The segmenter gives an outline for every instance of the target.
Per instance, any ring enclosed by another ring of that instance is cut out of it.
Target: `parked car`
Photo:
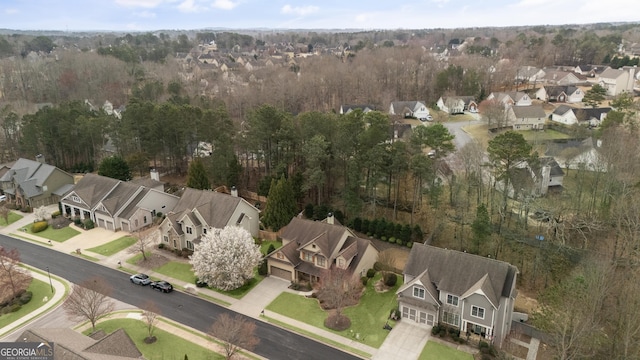
[[[0,195],[0,202],[3,202],[7,200],[7,196],[5,195]]]
[[[148,275],[141,273],[133,275],[130,277],[130,281],[135,284],[144,286],[148,285],[152,282],[151,281]]]
[[[169,293],[169,292],[173,291],[173,287],[169,282],[165,281],[155,281],[150,284],[150,287],[154,289],[154,290],[161,291],[165,293]]]

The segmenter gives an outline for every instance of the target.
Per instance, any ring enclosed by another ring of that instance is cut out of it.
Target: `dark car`
[[[169,282],[165,281],[155,281],[150,284],[151,288],[156,289],[154,290],[161,291],[167,293],[171,292],[173,289],[173,287]]]
[[[143,286],[148,285],[152,282],[151,281],[148,275],[140,273],[138,274],[133,275],[130,277],[130,281],[135,284],[141,285]]]

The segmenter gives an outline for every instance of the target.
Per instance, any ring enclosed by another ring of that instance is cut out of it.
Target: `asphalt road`
[[[206,333],[216,317],[222,313],[236,314],[228,309],[218,305],[184,293],[176,292],[165,294],[154,291],[150,288],[132,284],[128,279],[129,274],[105,267],[87,260],[62,253],[28,242],[0,235],[0,246],[6,247],[10,249],[15,248],[20,252],[22,262],[45,271],[48,266],[50,272],[73,283],[79,283],[92,276],[98,276],[103,278],[113,286],[111,297],[138,307],[142,306],[146,301],[151,300],[155,302],[163,316]],[[254,349],[255,353],[269,359],[316,359],[320,360],[331,359],[359,359],[359,358],[329,346],[261,321],[249,318],[257,324],[256,334],[260,339],[258,346]]]

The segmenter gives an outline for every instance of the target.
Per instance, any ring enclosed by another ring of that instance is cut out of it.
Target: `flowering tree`
[[[212,233],[203,235],[201,243],[195,245],[193,254],[190,261],[193,267],[196,276],[202,281],[213,287],[226,291],[235,289],[243,285],[245,281],[253,277],[254,269],[260,262],[262,258],[258,245],[255,245],[250,233],[245,229],[234,226],[228,226],[223,229]]]

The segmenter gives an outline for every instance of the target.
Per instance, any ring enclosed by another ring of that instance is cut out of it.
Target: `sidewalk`
[[[265,321],[269,318],[289,325],[302,330],[372,355],[376,355],[377,349],[362,343],[307,324],[285,316],[265,310],[266,306],[284,291],[299,293],[299,292],[288,289],[289,282],[268,276],[240,300],[207,288],[196,288],[194,284],[160,274],[146,268],[124,262],[133,255],[125,249],[108,257],[85,250],[104,244],[130,234],[125,232],[115,232],[97,227],[88,231],[72,226],[81,233],[63,242],[50,242],[44,238],[20,230],[24,227],[34,222],[35,216],[31,214],[20,213],[23,218],[5,227],[0,229],[0,233],[28,239],[42,246],[49,246],[51,249],[69,254],[75,254],[77,249],[81,249],[82,254],[97,259],[102,265],[124,272],[123,276],[128,276],[129,272],[141,272],[153,277],[165,280],[193,295],[202,295],[229,307],[229,309],[260,321]],[[202,338],[188,332],[180,332],[185,339],[197,343]],[[180,328],[174,327],[168,331],[179,333]],[[51,206],[50,212],[57,211],[57,206]],[[167,323],[162,326],[171,326]],[[264,309],[264,317],[261,315]],[[121,266],[117,263],[121,261]]]

